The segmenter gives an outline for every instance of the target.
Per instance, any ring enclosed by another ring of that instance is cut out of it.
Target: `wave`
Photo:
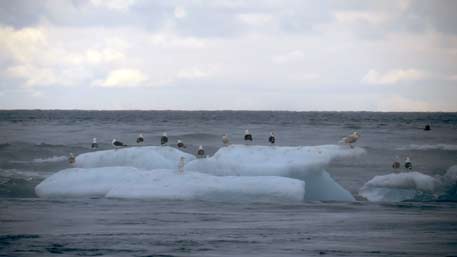
[[[427,144],[423,145],[411,144],[412,145],[402,147],[398,147],[397,150],[405,151],[406,150],[416,150],[420,151],[433,150],[455,151],[457,151],[457,145],[449,144]]]
[[[380,176],[376,176],[366,183],[359,191],[359,195],[370,201],[378,202],[379,201],[395,202],[408,201],[457,201],[457,164],[449,168],[443,176],[431,176],[416,172],[393,173]]]
[[[68,157],[66,156],[52,156],[54,157],[44,158],[36,158],[30,161],[10,161],[8,162],[15,163],[51,163],[60,162],[64,162],[68,160]]]

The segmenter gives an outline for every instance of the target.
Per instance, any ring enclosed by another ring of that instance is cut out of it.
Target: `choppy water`
[[[315,145],[336,143],[340,138],[356,130],[363,135],[357,145],[367,149],[367,155],[360,159],[338,161],[331,164],[329,171],[334,178],[355,196],[362,185],[374,176],[391,172],[390,167],[396,156],[412,158],[414,169],[425,174],[443,175],[448,167],[457,164],[457,113],[429,113],[305,112],[181,112],[170,111],[150,112],[120,111],[105,112],[83,111],[0,111],[0,251],[0,255],[21,256],[42,256],[62,253],[67,255],[150,256],[315,256],[319,255],[332,256],[457,256],[457,204],[452,202],[421,202],[393,204],[377,204],[361,201],[354,203],[318,202],[289,205],[273,204],[236,204],[162,201],[158,202],[97,199],[63,200],[43,200],[35,197],[34,187],[47,176],[68,166],[66,156],[71,152],[77,154],[90,151],[91,137],[97,137],[101,149],[109,149],[114,137],[131,144],[143,132],[147,145],[158,145],[161,132],[168,131],[171,143],[180,137],[188,146],[187,151],[194,154],[199,144],[203,144],[210,155],[220,147],[220,136],[227,132],[234,143],[240,143],[244,129],[251,129],[256,144],[267,144],[267,136],[272,129],[276,132],[278,145]],[[423,126],[432,123],[432,131],[424,131]]]

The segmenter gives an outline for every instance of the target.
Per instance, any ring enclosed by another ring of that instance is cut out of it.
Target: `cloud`
[[[184,8],[180,6],[176,6],[178,7],[175,7],[174,11],[174,15],[177,19],[181,19],[186,17],[187,15],[187,10]]]
[[[390,20],[391,17],[387,14],[379,12],[369,11],[338,11],[334,13],[334,15],[337,21],[343,23],[366,22],[375,24],[379,24],[384,23]]]
[[[271,23],[274,19],[272,15],[263,13],[244,13],[242,14],[238,14],[236,18],[241,22],[247,25],[254,26],[262,26]]]
[[[414,69],[404,69],[392,70],[382,74],[375,70],[371,69],[362,79],[362,83],[373,84],[396,84],[402,82],[409,81],[422,80],[428,78],[429,74],[426,72]]]
[[[211,75],[211,71],[209,70],[204,70],[197,68],[192,68],[188,69],[182,69],[178,71],[177,78],[180,79],[199,79],[208,77]]]
[[[135,69],[130,69],[118,69],[111,71],[108,75],[105,80],[95,82],[95,84],[104,87],[135,87],[140,85],[147,80],[146,75],[139,70]]]
[[[90,0],[90,2],[93,6],[98,7],[100,7],[114,10],[119,11],[125,11],[129,9],[129,7],[130,7],[135,4],[136,0]]]
[[[273,57],[272,60],[275,63],[279,63],[279,64],[296,61],[303,59],[305,56],[304,52],[300,50],[296,50],[284,54],[278,55]]]
[[[152,34],[149,38],[149,42],[153,45],[158,47],[167,48],[205,48],[208,44],[207,40],[195,37],[184,36],[180,36],[172,32],[163,31]]]
[[[407,98],[397,95],[393,95],[389,96],[383,96],[378,102],[378,111],[382,111],[413,112],[425,112],[438,111],[439,109],[434,106],[430,103],[425,101],[416,100]]]

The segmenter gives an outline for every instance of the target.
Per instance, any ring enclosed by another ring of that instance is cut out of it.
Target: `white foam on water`
[[[434,150],[455,151],[457,151],[457,145],[447,144],[426,144],[422,145],[412,144],[408,146],[398,147],[397,150],[405,151],[406,150],[415,150],[419,151]]]

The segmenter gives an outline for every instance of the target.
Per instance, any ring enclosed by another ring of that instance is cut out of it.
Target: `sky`
[[[457,1],[419,1],[407,0],[371,1],[239,0],[182,0],[151,1],[147,0],[16,0],[12,1],[0,1],[0,109],[181,110],[278,110],[303,111],[457,111]]]

